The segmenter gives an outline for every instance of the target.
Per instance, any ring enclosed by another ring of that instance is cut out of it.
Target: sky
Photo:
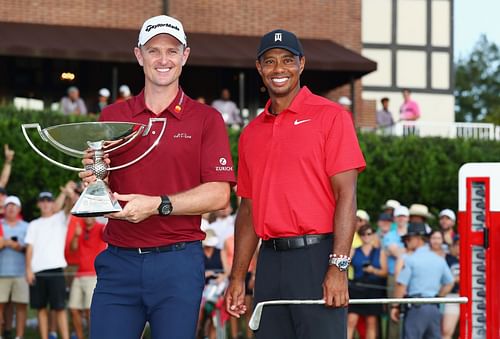
[[[461,56],[467,56],[472,50],[482,33],[486,34],[489,41],[495,43],[500,47],[500,22],[498,19],[500,12],[500,0],[454,0],[454,57],[456,61]]]

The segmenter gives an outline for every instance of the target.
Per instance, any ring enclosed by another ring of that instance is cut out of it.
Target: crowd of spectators
[[[450,209],[444,209],[438,214],[439,225],[432,229],[428,223],[435,218],[424,204],[412,204],[409,208],[390,198],[382,207],[375,226],[370,225],[370,215],[364,210],[357,210],[357,229],[352,248],[352,270],[350,274],[350,298],[370,298],[401,297],[398,291],[404,288],[407,293],[403,296],[414,297],[407,285],[416,285],[425,286],[424,291],[435,291],[428,286],[436,286],[435,293],[424,297],[432,297],[449,293],[450,298],[458,296],[459,269],[459,237],[455,230],[456,214]],[[348,330],[349,338],[353,338],[356,331],[360,338],[400,338],[403,327],[399,319],[403,317],[399,306],[395,305],[391,308],[385,308],[380,305],[353,305],[349,307]],[[418,323],[405,320],[405,329],[410,328],[414,331],[425,325],[428,329],[427,337],[452,338],[459,320],[459,307],[455,304],[448,304],[441,309],[441,316],[430,319],[421,316]],[[419,261],[427,266],[428,274],[420,274],[418,265],[414,263]],[[432,275],[432,267],[439,264],[444,267],[437,266],[438,274]],[[438,326],[424,324],[425,321],[438,323]],[[417,283],[415,279],[424,279]],[[436,310],[434,305],[430,311]],[[421,246],[416,243],[421,240]]]
[[[68,87],[66,95],[62,97],[59,103],[59,108],[64,115],[99,115],[103,109],[111,103],[111,93],[109,89],[105,88],[99,89],[96,100],[85,100],[81,97],[78,87],[74,86]],[[212,102],[211,106],[221,113],[222,118],[227,126],[239,130],[243,125],[243,118],[237,104],[231,98],[231,93],[229,89],[223,88],[219,97]],[[118,95],[114,103],[125,101],[133,97],[132,93],[128,85],[122,84],[118,90]],[[201,96],[195,99],[202,103],[206,103],[205,97]],[[343,100],[349,100],[346,96]],[[86,101],[90,102],[90,106],[87,102]],[[0,186],[4,187],[5,185]]]
[[[3,167],[0,178],[0,287],[0,322],[2,326],[2,339],[14,338],[19,339],[24,336],[28,305],[37,311],[38,325],[41,338],[61,338],[85,338],[85,328],[89,323],[89,314],[92,292],[96,282],[96,276],[93,265],[94,259],[106,246],[101,237],[105,224],[100,219],[69,217],[69,209],[78,196],[80,187],[71,181],[62,187],[59,195],[54,197],[51,192],[39,192],[37,203],[41,216],[29,223],[22,219],[22,201],[17,196],[7,194],[7,186],[15,153],[5,144]],[[459,271],[458,262],[459,238],[455,228],[456,214],[450,209],[444,209],[438,214],[439,224],[434,230],[428,224],[435,218],[424,204],[411,204],[408,209],[392,198],[381,206],[380,213],[373,224],[367,211],[357,210],[357,228],[352,247],[352,266],[350,274],[350,298],[374,298],[393,297],[399,283],[398,277],[413,254],[408,245],[409,226],[423,225],[425,247],[447,262],[454,281],[450,296],[457,296]],[[234,253],[234,225],[235,219],[232,207],[203,216],[201,228],[208,234],[203,242],[206,267],[206,286],[199,317],[199,338],[216,338],[216,332],[228,326],[232,338],[252,338],[252,333],[244,324],[244,320],[229,317],[224,311],[222,299]],[[354,305],[349,308],[348,326],[350,339],[357,331],[360,338],[378,338],[383,331],[388,339],[400,337],[401,325],[389,317],[390,310],[380,305]],[[442,323],[440,337],[451,338],[456,328],[459,317],[459,305],[446,305],[442,310]],[[256,262],[254,257],[247,276],[247,306],[251,315],[252,293]],[[71,322],[67,319],[68,311],[71,316]]]
[[[96,94],[96,99],[85,100],[81,97],[79,88],[75,86],[69,86],[66,92],[66,95],[62,97],[59,103],[59,110],[65,115],[99,115],[103,109],[111,103],[111,93],[109,89],[104,87],[98,90]],[[123,84],[119,87],[118,92],[115,102],[125,101],[132,97],[132,93],[128,85]]]
[[[5,144],[3,167],[0,182],[0,258],[0,339],[24,338],[28,312],[28,303],[37,314],[37,321],[40,338],[44,339],[60,337],[64,339],[75,338],[85,338],[84,326],[89,324],[88,319],[93,290],[96,283],[96,274],[94,270],[94,259],[106,246],[101,237],[104,225],[93,218],[78,218],[69,216],[69,211],[78,197],[80,187],[71,181],[62,187],[57,198],[49,191],[41,191],[37,198],[37,206],[41,216],[28,223],[23,219],[21,199],[17,195],[8,194],[6,187],[9,181],[15,153]],[[67,316],[67,303],[71,312],[73,329],[71,332]]]

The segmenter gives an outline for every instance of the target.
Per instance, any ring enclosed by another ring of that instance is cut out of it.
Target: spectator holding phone
[[[15,196],[8,196],[5,201],[5,216],[0,222],[0,233],[3,233],[3,238],[0,238],[0,324],[3,323],[4,306],[10,300],[15,304],[16,312],[16,338],[22,338],[24,335],[27,313],[27,306],[29,299],[29,290],[28,285],[24,277],[25,257],[24,253],[25,245],[24,240],[29,224],[20,218],[21,206],[21,202],[19,198]]]
[[[352,259],[352,265],[354,269],[354,278],[351,282],[349,289],[350,297],[354,299],[377,298],[383,298],[386,296],[387,258],[384,250],[380,248],[374,247],[374,241],[375,233],[369,224],[359,227],[361,228],[357,231],[362,241],[362,245],[355,249]],[[381,303],[371,305],[350,305],[348,309],[348,339],[353,338],[353,334],[360,316],[366,316],[366,339],[377,339],[378,317],[383,311]]]

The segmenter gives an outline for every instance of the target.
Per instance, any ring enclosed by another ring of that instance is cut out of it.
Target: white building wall
[[[426,27],[427,14],[426,7],[426,0],[398,0],[397,19],[397,43],[404,45],[426,45],[426,36],[427,32]],[[362,3],[366,3],[366,0]]]
[[[431,82],[432,88],[439,89],[448,89],[450,86],[450,70],[449,72],[450,57],[449,53],[443,52],[432,52],[432,77]]]
[[[450,1],[438,0],[433,0],[432,5],[432,31],[431,35],[432,39],[432,45],[435,46],[446,47],[450,46],[450,31],[451,27],[449,25],[443,24],[450,21],[451,10]]]
[[[421,111],[421,116],[420,121],[443,123],[454,122],[454,99],[453,95],[444,94],[412,93],[412,98],[419,104]],[[368,100],[377,100],[377,110],[382,108],[380,101],[382,97],[388,97],[390,101],[389,108],[396,123],[399,119],[399,108],[403,102],[403,98],[401,92],[371,91],[363,91],[363,99]]]
[[[363,20],[362,27],[362,41],[366,43],[391,43],[392,25],[392,0],[371,0],[369,1],[364,1],[362,5],[362,16]]]
[[[390,51],[386,49],[363,49],[362,54],[366,57],[376,62],[377,62],[377,70],[363,77],[363,84],[366,86],[391,86],[392,70],[392,57]]]
[[[397,64],[396,85],[401,88],[426,88],[427,78],[426,68],[427,70],[426,53],[423,51],[397,50]]]
[[[452,43],[451,36],[452,30],[453,0],[362,0],[362,29],[363,55],[377,62],[377,71],[370,73],[362,78],[363,90],[363,99],[377,100],[377,107],[380,108],[380,98],[389,97],[391,101],[391,108],[397,121],[399,107],[402,102],[401,89],[410,88],[415,99],[420,103],[422,112],[421,121],[432,122],[454,122],[454,102],[452,76]]]

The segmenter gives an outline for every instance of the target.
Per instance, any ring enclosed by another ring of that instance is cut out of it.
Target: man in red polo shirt
[[[270,98],[263,112],[245,128],[240,138],[239,148],[238,193],[242,198],[236,221],[235,256],[226,298],[227,311],[237,317],[245,313],[245,275],[259,238],[263,239],[257,266],[255,289],[255,302],[280,299],[324,299],[327,306],[315,305],[272,306],[264,309],[256,339],[282,339],[289,338],[314,339],[346,337],[348,296],[347,271],[350,261],[349,255],[355,226],[357,175],[366,165],[358,143],[351,116],[337,104],[311,93],[306,87],[300,88],[300,75],[304,69],[305,59],[300,42],[293,33],[283,30],[275,30],[263,36],[257,55],[256,67],[268,91]]]
[[[134,48],[134,53],[145,74],[145,87],[138,95],[126,101],[107,106],[101,114],[100,121],[131,121],[146,124],[150,118],[162,117],[167,118],[166,130],[158,145],[148,156],[132,166],[111,172],[108,177],[109,185],[118,200],[122,202],[123,211],[109,215],[110,219],[105,229],[104,239],[110,246],[94,260],[98,279],[91,306],[91,339],[135,339],[140,337],[146,321],[151,325],[152,338],[194,338],[204,281],[204,262],[201,242],[205,234],[200,230],[201,214],[223,208],[229,203],[230,185],[234,180],[228,136],[222,117],[217,111],[188,97],[179,86],[179,77],[190,52],[181,22],[164,14],[145,21],[139,35],[138,46]],[[112,157],[109,162],[114,166],[122,164],[138,157],[156,140],[161,128],[153,124],[152,131],[133,148]],[[87,170],[79,175],[88,182],[96,178]],[[92,161],[86,158],[83,163],[87,164]]]

